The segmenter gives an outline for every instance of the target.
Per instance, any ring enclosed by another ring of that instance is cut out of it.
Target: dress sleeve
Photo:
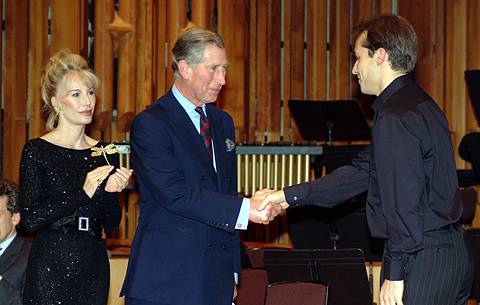
[[[49,176],[43,163],[49,160],[43,160],[38,146],[30,141],[25,144],[22,154],[20,165],[20,174],[19,197],[21,212],[21,222],[26,231],[31,232],[35,232],[64,217],[72,215],[82,206],[89,204],[91,200],[81,186],[73,192],[66,193],[61,197],[52,198],[46,191],[46,185],[51,182],[48,181],[55,178]]]
[[[121,219],[121,214],[122,212],[119,203],[119,196],[120,196],[118,192],[109,192],[105,191],[105,181],[97,190],[95,194],[92,199],[93,200],[102,207],[103,211],[104,225],[105,230],[107,233],[111,233],[117,230]],[[119,154],[109,155],[109,160],[113,161],[112,165],[119,169]],[[112,172],[112,175],[115,171],[115,168]]]

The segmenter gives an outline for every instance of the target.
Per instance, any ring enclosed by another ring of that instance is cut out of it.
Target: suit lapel
[[[5,251],[0,257],[0,274],[4,273],[6,270],[10,268],[19,252],[21,251],[22,245],[22,239],[17,235],[6,250]]]
[[[198,158],[199,164],[205,168],[215,182],[217,180],[216,175],[211,158],[209,157],[205,146],[199,134],[188,115],[175,98],[170,91],[171,97],[168,101],[169,115],[174,125],[175,131],[181,135],[177,138],[186,146],[188,151],[192,151],[196,158]]]

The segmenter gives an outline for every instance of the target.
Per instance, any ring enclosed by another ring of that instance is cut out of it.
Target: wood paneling
[[[28,48],[28,84],[27,88],[28,92],[27,111],[29,118],[28,138],[38,137],[45,133],[45,125],[46,121],[42,111],[43,105],[40,89],[40,82],[42,70],[46,63],[48,58],[48,0],[29,1],[29,17],[28,21],[29,25],[28,32],[29,45],[37,46],[34,48]]]
[[[480,47],[480,20],[479,16],[480,8],[480,1],[476,0],[467,0],[467,35],[466,39],[467,43],[466,69],[480,69],[480,57],[479,53]],[[479,126],[474,114],[470,97],[467,93],[466,118],[466,132],[479,131]]]
[[[291,9],[292,5],[292,0],[284,0],[282,32],[283,32],[282,43],[283,47],[282,60],[281,64],[283,65],[281,90],[282,88],[283,114],[283,124],[282,129],[283,139],[286,141],[291,141],[294,139],[299,139],[300,137],[298,130],[291,116],[288,106],[288,102],[291,98],[291,83],[292,55],[292,51],[291,49],[292,45],[290,32],[292,27]]]
[[[18,182],[18,165],[21,157],[21,153],[24,143],[27,138],[27,131],[26,120],[27,110],[26,106],[27,96],[27,73],[28,27],[28,3],[25,1],[7,0],[5,8],[5,65],[4,92],[3,153],[3,177]]]
[[[153,99],[152,90],[153,66],[153,25],[153,14],[154,10],[152,1],[146,0],[138,1],[137,39],[137,67],[136,90],[136,105],[134,113],[141,111],[151,104]]]
[[[97,76],[100,80],[100,86],[96,93],[97,103],[96,103],[93,127],[90,131],[90,135],[95,138],[100,138],[103,131],[103,138],[110,141],[110,133],[113,104],[114,73],[113,66],[114,52],[112,36],[109,26],[114,20],[114,0],[105,0],[103,1],[95,1],[95,16],[94,31],[95,35],[94,48],[94,70]]]
[[[433,21],[434,25],[433,27],[434,33],[427,33],[435,38],[434,45],[434,51],[433,68],[430,76],[432,80],[432,91],[430,93],[432,97],[443,110],[446,106],[445,93],[445,58],[446,46],[445,44],[446,40],[445,36],[446,28],[445,12],[446,6],[445,1],[441,0],[436,0],[434,3],[434,10]]]
[[[212,30],[213,30],[213,16],[214,0],[195,0],[191,2],[192,4],[192,21],[195,25]],[[217,4],[220,9],[221,6],[221,2],[224,2],[223,8],[230,11],[233,16],[237,13],[241,15],[245,16],[245,12],[242,12],[242,10],[238,11],[235,8],[239,6],[245,7],[245,0],[228,1],[229,6],[226,6],[224,1],[218,0]],[[230,22],[222,22],[218,21],[219,25],[226,25]],[[221,14],[219,10],[219,17]],[[240,29],[242,28],[234,27]]]
[[[242,142],[251,139],[255,139],[256,131],[258,127],[256,118],[257,106],[257,13],[258,13],[256,1],[251,1],[246,9],[249,13],[247,38],[248,44],[248,58],[247,62],[248,68],[248,104],[246,104],[248,115],[248,126],[247,126],[246,138],[238,139],[236,140]]]
[[[329,99],[347,99],[350,95],[349,85],[351,77],[350,76],[350,27],[349,23],[345,21],[345,14],[350,11],[350,2],[347,0],[338,0],[330,3],[330,76],[329,74],[330,82]]]
[[[166,0],[158,0],[154,2],[153,33],[154,40],[153,45],[153,58],[154,76],[152,80],[152,85],[153,97],[155,99],[163,95],[166,91],[166,77],[167,73],[171,73],[171,68],[166,61],[167,55],[170,51],[166,42]],[[137,109],[140,111],[144,109]]]
[[[327,81],[326,77],[327,53],[327,26],[326,22],[327,18],[327,4],[325,0],[319,1],[308,1],[307,18],[308,21],[307,30],[307,95],[308,99],[326,99],[326,89]]]
[[[112,140],[124,140],[127,136],[123,133],[129,129],[124,128],[129,125],[132,115],[136,113],[136,97],[137,54],[137,32],[136,23],[138,14],[135,0],[120,0],[118,15],[127,25],[131,26],[131,30],[120,38],[118,49],[118,72],[117,91],[118,95],[117,106],[117,112],[118,118],[116,123],[116,128],[112,133]]]
[[[447,1],[446,12],[450,12],[446,17],[446,33],[445,74],[446,72],[445,84],[446,88],[445,95],[446,106],[444,110],[450,124],[450,129],[452,134],[453,146],[457,148],[461,139],[465,133],[466,90],[465,88],[464,73],[466,66],[466,22],[467,18],[466,5],[466,0],[461,0],[457,1]],[[457,154],[457,166],[465,166],[464,161],[460,159]]]
[[[291,22],[290,23],[291,27],[289,32],[286,32],[286,35],[290,35],[291,68],[290,71],[291,76],[290,99],[305,99],[305,79],[304,66],[305,68],[304,60],[305,38],[305,26],[304,22],[305,18],[305,5],[303,0],[291,0],[291,10],[284,13],[290,15]]]
[[[168,53],[167,65],[170,66],[172,62],[172,58],[171,51],[182,29],[184,29],[187,25],[187,0],[167,0],[166,3],[167,20],[166,21],[166,38]],[[172,86],[173,82],[173,74],[170,69],[170,71],[166,73],[166,89],[168,89]]]
[[[434,61],[435,41],[435,36],[430,34],[434,33],[434,29],[433,29],[435,18],[434,0],[427,0],[419,2],[412,0],[403,0],[399,2],[399,14],[409,20],[415,29],[418,38],[417,41],[418,47],[417,62],[414,75],[417,82],[423,89],[431,94],[433,91],[433,80],[430,76],[435,65]],[[413,5],[417,8],[414,10],[409,10]]]
[[[245,139],[248,132],[248,105],[247,96],[248,91],[247,64],[248,46],[245,39],[239,39],[239,37],[245,37],[248,30],[246,17],[248,8],[244,0],[233,1],[223,0],[217,0],[218,10],[218,33],[224,38],[229,65],[227,73],[226,83],[219,98],[216,103],[217,106],[223,109],[231,114],[235,123],[235,127],[237,131],[236,136],[240,140]],[[237,29],[234,31],[230,30],[233,28]]]
[[[50,56],[62,49],[66,48],[75,53],[81,54],[82,56],[86,57],[86,42],[87,38],[86,31],[86,8],[87,3],[86,0],[73,0],[69,1],[59,0],[50,0],[51,16],[51,43],[49,51]]]

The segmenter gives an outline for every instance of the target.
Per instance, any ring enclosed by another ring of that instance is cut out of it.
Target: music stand
[[[477,123],[480,127],[480,86],[479,88],[480,80],[480,70],[466,70],[464,73],[467,86],[472,106],[477,122]]]
[[[366,272],[363,254],[360,249],[315,250],[290,250],[273,249],[269,250],[265,250],[264,257],[265,268],[267,271],[269,283],[288,281],[309,281],[326,283],[329,288],[329,292],[328,303],[335,305],[372,305],[372,298]]]
[[[365,212],[365,199],[358,196],[352,200],[343,203],[333,208],[325,208],[314,206],[307,206],[287,210],[287,215],[292,243],[296,249],[334,249],[361,248],[368,261],[381,261],[383,242],[372,238],[368,230]],[[329,142],[336,141],[362,141],[370,139],[370,130],[358,103],[352,100],[327,101],[290,100],[288,105],[300,132],[305,140],[313,140]],[[352,159],[366,145],[324,145],[323,162],[328,173],[343,165],[350,164]],[[318,168],[315,172],[322,172]]]
[[[478,184],[480,181],[480,133],[476,132],[472,132],[465,135],[462,139],[459,146],[459,154],[461,158],[471,163],[473,170],[457,170],[458,177],[460,186],[465,187]],[[472,106],[478,126],[480,126],[480,88],[478,85],[480,82],[480,70],[465,70],[465,78]]]
[[[359,105],[356,101],[352,100],[321,101],[303,100],[289,100],[288,106],[291,114],[304,140],[324,141],[330,143],[333,141],[365,141],[370,140],[370,129],[367,123]]]

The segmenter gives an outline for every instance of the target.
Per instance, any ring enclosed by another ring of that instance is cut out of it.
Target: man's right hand
[[[274,204],[262,205],[262,202],[266,199],[267,195],[274,192],[273,190],[263,189],[265,190],[260,190],[256,192],[250,200],[250,207],[249,220],[256,223],[267,224],[275,218],[279,214],[283,211],[282,207],[278,204]]]

